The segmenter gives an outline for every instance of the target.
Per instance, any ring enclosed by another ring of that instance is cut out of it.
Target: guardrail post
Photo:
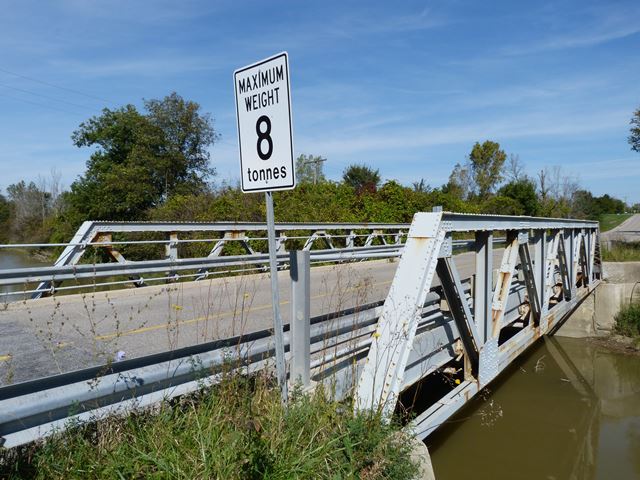
[[[310,384],[310,251],[290,251],[290,274],[292,290],[291,295],[291,340],[290,344],[291,352],[290,380],[292,384],[300,383],[304,388]]]

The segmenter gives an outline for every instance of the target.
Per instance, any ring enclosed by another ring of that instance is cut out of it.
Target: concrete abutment
[[[605,262],[603,266],[604,270],[604,280],[590,296],[586,298],[555,335],[574,338],[599,337],[610,335],[613,329],[616,315],[622,307],[629,304],[632,300],[640,302],[640,262]]]

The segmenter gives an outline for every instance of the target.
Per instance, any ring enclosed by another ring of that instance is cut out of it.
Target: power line
[[[81,112],[67,110],[57,107],[24,99],[18,97],[14,97],[6,95],[0,93],[0,97],[8,98],[12,100],[15,100],[30,104],[55,110],[69,114],[77,115]]]
[[[29,94],[35,96],[47,99],[77,107],[93,111],[96,109],[84,105],[78,104],[64,100],[49,96],[41,94],[27,90],[0,83],[0,87],[2,87]]]
[[[57,88],[63,90],[96,100],[108,103],[112,103],[111,101],[103,98],[88,94],[84,93],[80,91],[57,85],[41,80],[28,76],[20,74],[1,68],[0,67],[0,72],[12,75],[21,78],[42,84],[53,88]]]

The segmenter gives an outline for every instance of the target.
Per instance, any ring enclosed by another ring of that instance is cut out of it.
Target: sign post
[[[284,52],[234,71],[234,82],[240,155],[241,185],[243,192],[265,192],[274,327],[276,370],[283,403],[287,402],[288,397],[284,353],[283,328],[280,312],[275,232],[275,223],[272,194],[273,190],[286,190],[295,188],[295,172],[293,150],[288,53]]]

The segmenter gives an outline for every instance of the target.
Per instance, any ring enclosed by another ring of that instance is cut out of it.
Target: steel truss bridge
[[[418,438],[425,438],[500,374],[519,355],[543,335],[552,334],[601,281],[598,222],[558,219],[430,212],[416,214],[411,225],[367,224],[278,224],[279,263],[290,268],[292,321],[283,328],[289,381],[310,389],[326,383],[337,398],[353,397],[356,409],[374,409],[388,416],[412,407],[413,419],[406,425]],[[274,331],[268,329],[0,387],[0,441],[8,448],[49,435],[69,423],[94,421],[108,415],[121,414],[216,383],[222,363],[235,358],[242,373],[274,367]],[[64,249],[54,266],[0,271],[0,285],[23,286],[10,295],[35,297],[70,290],[183,279],[200,279],[250,269],[263,269],[268,257],[261,249],[266,244],[264,224],[206,224],[86,222],[69,244],[45,245]],[[343,262],[401,256],[385,300],[311,318],[309,290],[311,263]],[[163,249],[159,260],[131,260],[122,252],[150,246]],[[83,256],[98,249],[105,252],[95,258],[112,258],[110,263],[86,263]],[[473,257],[471,270],[461,273],[461,258]],[[198,251],[186,247],[199,243]],[[414,405],[409,398],[423,399]],[[139,236],[128,240],[126,234]],[[494,265],[495,255],[502,259]]]

